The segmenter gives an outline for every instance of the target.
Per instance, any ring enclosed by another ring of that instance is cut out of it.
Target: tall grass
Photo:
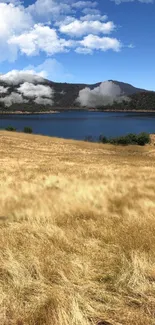
[[[148,146],[144,147],[130,146],[126,148],[107,145],[4,132],[0,132],[0,233],[0,325],[88,325],[92,324],[129,325],[154,325],[155,313],[155,179],[155,154],[154,147]]]

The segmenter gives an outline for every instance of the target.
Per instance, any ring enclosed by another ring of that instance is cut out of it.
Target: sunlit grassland
[[[134,146],[124,147],[91,143],[0,131],[0,325],[95,325],[102,321],[103,325],[107,322],[111,325],[150,325],[155,324],[155,148],[152,144],[144,147]]]

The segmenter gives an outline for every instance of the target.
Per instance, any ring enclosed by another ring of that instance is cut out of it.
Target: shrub
[[[119,137],[115,139],[117,145],[118,144],[122,145],[126,145],[130,144],[130,138],[129,140],[127,136],[122,136],[120,137]]]
[[[144,132],[143,132],[139,134],[138,135],[130,133],[125,136],[116,137],[112,138],[106,138],[106,137],[101,135],[99,138],[99,142],[105,143],[109,143],[115,145],[133,145],[137,144],[142,146],[148,143],[150,143],[150,135]]]
[[[26,133],[30,133],[28,134],[32,133],[32,128],[30,127],[24,127],[24,132]]]
[[[16,128],[15,128],[11,126],[7,126],[9,127],[5,128],[5,130],[10,131],[16,131]]]
[[[108,142],[111,144],[112,144],[116,145],[117,143],[117,138],[109,138]]]
[[[136,144],[137,142],[137,136],[138,135],[131,133],[126,136],[128,143],[129,144]]]
[[[144,132],[140,133],[137,137],[137,141],[138,145],[144,146],[146,144],[150,143],[150,135]]]
[[[108,143],[108,138],[106,136],[100,135],[99,140],[99,142],[106,143]]]

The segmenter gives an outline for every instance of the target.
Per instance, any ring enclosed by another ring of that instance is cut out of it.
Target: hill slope
[[[58,83],[47,80],[40,77],[35,76],[31,77],[26,76],[25,79],[18,76],[18,80],[8,78],[4,80],[0,79],[0,111],[28,111],[32,112],[39,111],[47,111],[53,109],[60,109],[79,108],[80,106],[76,100],[79,96],[79,92],[87,87],[91,90],[101,85],[101,83],[91,85],[81,84],[76,84]],[[113,84],[119,86],[121,93],[125,95],[130,97],[131,104],[122,107],[125,109],[128,109],[134,105],[134,108],[138,109],[140,94],[144,92],[147,97],[144,109],[155,109],[155,92],[152,92],[153,100],[150,108],[149,97],[150,92],[142,89],[136,88],[129,84],[111,80]],[[104,105],[103,109],[118,109],[118,105]],[[136,104],[132,103],[132,97],[134,94],[134,103],[136,100]],[[97,107],[102,108],[102,104]],[[89,108],[94,108],[92,107],[86,107]]]
[[[142,92],[146,92],[146,90],[144,89],[137,88],[127,83],[121,82],[114,80],[108,80],[111,81],[120,87],[123,93],[124,91],[125,95],[130,96],[130,95]]]
[[[0,290],[1,294],[0,305],[1,325],[78,325],[95,325],[99,324],[122,325],[154,325],[155,300],[154,295],[155,269],[155,158],[154,146],[138,147],[119,147],[38,136],[5,132],[0,132],[0,239]]]

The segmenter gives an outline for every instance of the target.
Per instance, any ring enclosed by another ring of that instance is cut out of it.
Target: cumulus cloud
[[[6,107],[8,107],[12,105],[12,104],[16,104],[27,103],[28,101],[22,97],[22,95],[15,92],[11,92],[11,94],[3,98],[1,96],[0,101],[1,102],[3,102]]]
[[[128,100],[128,98],[122,94],[120,87],[114,83],[110,81],[109,81],[101,83],[98,87],[97,87],[92,90],[91,89],[87,87],[80,91],[79,94],[79,95],[76,101],[82,106],[91,108],[92,107],[94,108],[102,106],[111,105],[115,102],[114,101],[118,102],[122,102],[124,100]]]
[[[54,90],[51,87],[43,85],[35,85],[32,83],[25,82],[16,90],[21,93],[22,93],[23,96],[26,97],[33,99],[34,103],[44,105],[48,105],[52,106],[54,103],[53,98],[54,94]]]
[[[24,7],[20,6],[16,6],[12,4],[2,3],[0,3],[0,43],[1,47],[0,56],[0,60],[1,62],[5,60],[11,61],[11,62],[16,60],[17,56],[17,51],[16,47],[12,44],[8,44],[9,39],[15,34],[22,33],[25,29],[30,28],[33,24],[33,20],[31,16],[25,11]]]
[[[80,53],[92,52],[89,50],[81,50],[81,45],[70,37],[80,37],[91,34],[96,35],[101,34],[110,34],[115,28],[114,22],[110,21],[104,22],[109,18],[105,15],[101,15],[100,10],[96,9],[98,3],[95,1],[78,1],[64,0],[60,1],[56,0],[37,0],[31,5],[24,8],[23,1],[17,0],[0,0],[0,42],[1,46],[0,57],[0,63],[6,60],[13,62],[22,54],[29,56],[36,56],[43,52],[48,56],[51,56],[57,53],[62,53],[77,49],[75,52]],[[79,19],[74,18],[77,11]],[[63,39],[60,33],[64,34]]]
[[[29,56],[31,55],[35,55],[39,54],[40,50],[45,52],[49,55],[52,55],[58,53],[67,51],[68,49],[74,45],[74,41],[68,40],[63,39],[58,37],[56,30],[53,29],[48,26],[44,26],[40,24],[36,24],[33,29],[29,31],[18,36],[12,36],[9,41],[9,44],[16,45],[22,53],[23,53]]]
[[[33,20],[31,16],[22,6],[16,6],[10,3],[9,4],[2,2],[4,3],[0,3],[0,35],[1,37],[4,32],[5,36],[10,34],[11,33],[15,33],[19,31],[26,30],[24,29],[28,28],[33,25]]]
[[[93,50],[88,48],[83,47],[79,47],[75,49],[75,52],[79,54],[84,54],[85,55],[89,54],[93,54]]]
[[[45,1],[41,0],[37,0],[36,2],[31,5],[28,6],[27,10],[35,19],[39,18],[38,19],[40,23],[40,20],[46,21],[49,19],[52,21],[60,19],[63,16],[69,13],[72,13],[72,7],[70,3],[67,3],[67,1],[47,0]]]
[[[1,75],[0,76],[0,81],[4,82],[8,84],[18,85],[19,84],[27,81],[28,82],[34,83],[37,82],[44,82],[44,78],[42,77],[42,73],[35,73],[35,71],[31,70],[13,70],[5,74]]]
[[[87,8],[92,7],[93,8],[97,6],[98,4],[95,0],[94,2],[92,1],[79,1],[74,3],[72,3],[72,7],[75,8],[79,9],[80,7],[80,9],[82,8],[89,7]]]
[[[89,33],[98,34],[102,33],[104,34],[108,34],[112,32],[115,28],[115,26],[113,22],[111,21],[109,21],[105,23],[98,21],[82,21],[75,19],[74,21],[68,24],[61,24],[60,29],[61,33],[67,34],[71,36],[79,37],[83,35],[85,35]]]
[[[97,15],[95,14],[100,14],[100,10],[91,8],[87,8],[87,7],[83,9],[82,12],[87,15],[88,14]]]
[[[8,92],[9,87],[0,86],[0,94],[3,94]]]
[[[35,97],[45,97],[50,98],[52,97],[54,93],[53,89],[48,86],[42,85],[35,85],[32,83],[26,82],[22,84],[21,84],[19,88],[16,90],[21,93],[26,97],[32,98]]]
[[[81,41],[79,41],[79,45],[80,43],[81,47],[83,47],[90,50],[99,50],[103,51],[112,50],[118,52],[119,52],[122,46],[121,42],[115,38],[106,37],[102,37],[96,36],[92,34],[91,34],[87,36]]]
[[[88,15],[81,16],[80,19],[82,21],[104,21],[108,19],[108,16],[107,15],[93,14],[86,14]]]
[[[0,80],[7,83],[11,85],[12,84],[15,86],[20,85],[17,89],[16,87],[16,92],[14,91],[10,94],[4,97],[0,97],[0,102],[3,102],[6,107],[8,107],[12,105],[13,104],[17,104],[28,103],[30,99],[33,100],[34,103],[44,105],[48,105],[52,106],[54,102],[53,99],[54,94],[54,90],[50,87],[42,84],[33,84],[37,82],[44,82],[44,79],[38,75],[33,75],[31,70],[31,74],[26,71],[14,71],[9,73],[5,75],[0,75]],[[0,86],[0,94],[6,94],[9,89],[9,87]]]
[[[36,104],[45,105],[45,106],[48,105],[52,106],[54,103],[52,99],[45,98],[39,97],[37,97],[34,101]]]
[[[17,5],[21,5],[22,3],[22,1],[18,0],[0,0],[0,3],[4,3]]]
[[[72,74],[71,75],[60,62],[53,58],[49,58],[47,59],[39,65],[37,66],[31,65],[26,68],[27,69],[33,70],[35,74],[41,74],[45,78],[49,79],[53,81],[60,82],[69,82],[74,81],[74,78]]]
[[[116,3],[118,5],[122,3],[128,2],[132,2],[136,1],[136,0],[110,0]],[[149,4],[154,3],[154,0],[137,0],[138,1],[138,2],[143,3]]]

